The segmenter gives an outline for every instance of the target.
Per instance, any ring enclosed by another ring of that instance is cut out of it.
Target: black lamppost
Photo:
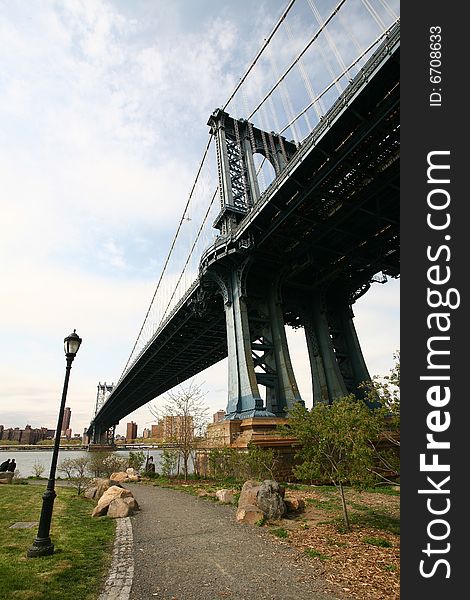
[[[74,329],[73,333],[64,339],[64,349],[66,357],[66,370],[62,396],[57,425],[52,459],[47,487],[43,497],[43,503],[39,523],[37,536],[27,553],[28,557],[46,556],[54,553],[54,546],[49,536],[54,500],[56,496],[55,489],[55,476],[59,450],[62,423],[64,414],[65,404],[71,367],[73,361],[82,341]]]

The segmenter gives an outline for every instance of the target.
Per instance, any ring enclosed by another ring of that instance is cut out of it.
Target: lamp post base
[[[31,546],[27,552],[27,558],[52,555],[54,552],[54,545],[49,537],[47,538],[36,538]]]

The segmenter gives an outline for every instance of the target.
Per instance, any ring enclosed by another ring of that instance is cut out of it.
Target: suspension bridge
[[[95,443],[106,443],[119,420],[153,399],[228,356],[228,396],[226,414],[228,420],[285,416],[295,402],[302,402],[293,371],[284,326],[304,328],[310,362],[314,402],[329,402],[348,393],[359,393],[359,383],[370,378],[353,323],[352,305],[375,282],[399,276],[399,65],[400,34],[397,3],[382,0],[290,1],[227,100],[209,116],[207,143],[143,323],[120,378],[105,401],[98,403],[88,432]]]

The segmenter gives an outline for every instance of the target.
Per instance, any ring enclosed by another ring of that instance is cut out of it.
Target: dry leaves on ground
[[[339,593],[345,597],[360,600],[398,600],[400,595],[400,573],[399,569],[400,539],[395,527],[383,527],[389,522],[396,524],[399,516],[399,496],[386,494],[348,491],[347,496],[349,511],[353,524],[350,532],[343,532],[341,521],[341,512],[332,492],[289,490],[285,497],[303,498],[307,504],[305,510],[294,516],[277,522],[275,527],[283,527],[288,533],[288,537],[283,540],[310,557],[318,572],[322,577],[335,586]],[[373,527],[374,522],[380,523],[381,527]]]

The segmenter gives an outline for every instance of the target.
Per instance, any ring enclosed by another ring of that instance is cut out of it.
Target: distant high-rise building
[[[64,414],[62,422],[61,431],[61,436],[65,436],[66,434],[67,429],[71,428],[70,427],[71,414],[71,410],[69,407],[65,407]]]
[[[127,423],[126,430],[126,440],[129,441],[135,440],[137,437],[137,425],[135,422],[131,421],[130,423]]]
[[[170,442],[181,441],[182,439],[189,440],[193,438],[194,434],[193,416],[171,415],[163,416],[163,442]]]
[[[225,410],[221,410],[223,409],[219,410],[214,414],[213,415],[213,422],[216,423],[222,421],[225,416]]]
[[[161,421],[160,420],[158,424],[152,424],[151,429],[151,438],[159,442],[163,441],[163,422]]]

